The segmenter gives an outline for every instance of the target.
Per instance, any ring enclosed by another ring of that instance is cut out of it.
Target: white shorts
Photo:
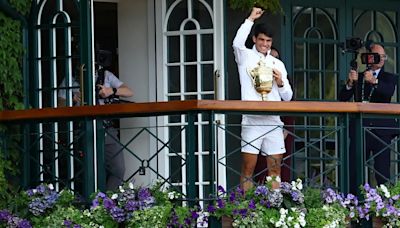
[[[258,118],[254,119],[254,123],[250,118],[246,120],[247,125],[242,125],[242,130],[241,134],[242,140],[241,142],[242,152],[254,154],[258,154],[260,153],[268,155],[282,154],[286,152],[284,141],[284,138],[282,126],[278,125],[261,125],[264,123],[255,123]]]

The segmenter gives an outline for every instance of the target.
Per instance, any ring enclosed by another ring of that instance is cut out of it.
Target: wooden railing
[[[315,102],[299,101],[285,102],[263,101],[244,101],[228,100],[224,101],[216,100],[189,100],[187,101],[153,102],[145,103],[134,103],[93,106],[67,107],[35,109],[11,111],[4,111],[0,112],[0,122],[21,121],[32,121],[37,120],[44,121],[58,119],[71,119],[85,117],[93,118],[102,117],[125,117],[157,115],[190,111],[211,111],[220,112],[233,111],[246,113],[247,112],[266,112],[289,113],[356,113],[369,114],[392,115],[400,115],[400,104],[361,103],[351,102]]]
[[[27,125],[41,123],[51,123],[61,121],[83,121],[90,122],[94,119],[100,120],[133,117],[151,117],[165,115],[186,115],[187,119],[186,140],[197,140],[196,134],[194,133],[195,117],[198,113],[206,113],[210,118],[209,126],[210,146],[209,151],[212,151],[212,143],[213,127],[219,125],[211,121],[215,114],[233,114],[238,115],[246,113],[265,115],[277,114],[280,115],[289,115],[305,117],[310,116],[316,117],[329,115],[340,118],[337,124],[337,139],[340,145],[336,147],[341,166],[339,171],[344,180],[339,182],[341,187],[346,188],[348,182],[345,174],[348,172],[347,165],[346,155],[349,153],[347,145],[348,135],[347,130],[350,116],[354,117],[360,121],[362,117],[375,116],[379,116],[385,118],[398,118],[400,115],[400,104],[357,103],[353,102],[317,102],[297,101],[285,102],[263,101],[249,101],[229,100],[225,101],[217,100],[189,100],[187,101],[153,102],[145,103],[130,103],[96,106],[65,107],[36,109],[12,111],[4,111],[0,112],[0,123],[5,124]],[[94,145],[85,146],[86,164],[93,164],[96,159],[92,156]],[[195,173],[189,173],[189,186],[193,186],[188,194],[191,198],[195,198],[194,184],[195,180]],[[93,181],[93,171],[88,165],[84,165],[86,178],[88,182]],[[193,157],[195,153],[194,143],[190,141],[186,153]],[[96,131],[96,127],[89,124],[82,129],[87,132],[91,132]],[[93,182],[85,186],[87,197],[92,191]],[[305,139],[304,141],[299,142],[304,148],[313,144]],[[194,159],[188,159],[187,167],[194,167]],[[361,173],[364,164],[361,162],[357,166]],[[362,135],[357,133],[361,143],[362,141]],[[28,162],[30,154],[26,153],[26,160]],[[358,129],[363,128],[358,120]],[[359,182],[362,183],[363,179],[360,175]],[[327,138],[321,138],[321,143]],[[27,170],[25,176],[30,176]],[[308,127],[303,124],[301,128]],[[85,142],[90,142],[90,140],[85,140]],[[307,157],[307,152],[303,154]]]

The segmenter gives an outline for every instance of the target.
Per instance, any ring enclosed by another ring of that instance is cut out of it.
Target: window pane
[[[184,40],[185,58],[185,62],[193,62],[197,61],[197,42],[196,35],[186,35],[185,37],[184,35]]]
[[[170,36],[168,37],[167,38],[167,44],[168,50],[167,48],[168,57],[167,62],[170,63],[180,62],[180,47],[179,36]]]
[[[185,66],[185,92],[197,92],[197,66],[195,65],[188,65],[190,66]]]
[[[181,92],[180,89],[180,67],[178,66],[172,66],[168,67],[168,93],[177,93]]]
[[[206,65],[202,65],[202,91],[214,91],[214,79],[213,70],[213,66],[212,64],[208,64]]]

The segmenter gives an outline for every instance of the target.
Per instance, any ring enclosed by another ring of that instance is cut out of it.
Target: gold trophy
[[[260,60],[255,68],[251,69],[247,69],[248,73],[252,80],[254,86],[257,92],[261,94],[263,102],[267,100],[267,94],[272,90],[273,76],[273,70],[271,67],[267,67],[264,61]]]

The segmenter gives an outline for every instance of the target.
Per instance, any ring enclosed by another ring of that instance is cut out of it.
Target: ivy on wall
[[[22,33],[21,22],[7,17],[0,9],[0,87],[0,111],[5,110],[23,109],[22,69],[22,59],[24,51],[22,44]],[[27,15],[30,8],[30,1],[24,0],[9,0],[10,5],[23,15]]]
[[[23,82],[22,67],[24,51],[22,36],[22,25],[20,21],[13,19],[4,14],[0,8],[0,111],[7,110],[16,110],[24,108],[23,99]],[[9,156],[5,157],[3,144],[5,143],[5,132],[18,132],[18,129],[7,127],[0,125],[0,203],[0,209],[7,205],[9,200],[13,198],[10,192],[10,180],[8,179],[8,175],[15,175],[18,169],[18,161],[19,153],[10,148],[15,148],[18,146],[16,141],[7,141],[7,148]],[[8,0],[11,6],[15,9],[22,15],[27,16],[30,10],[31,0]]]

